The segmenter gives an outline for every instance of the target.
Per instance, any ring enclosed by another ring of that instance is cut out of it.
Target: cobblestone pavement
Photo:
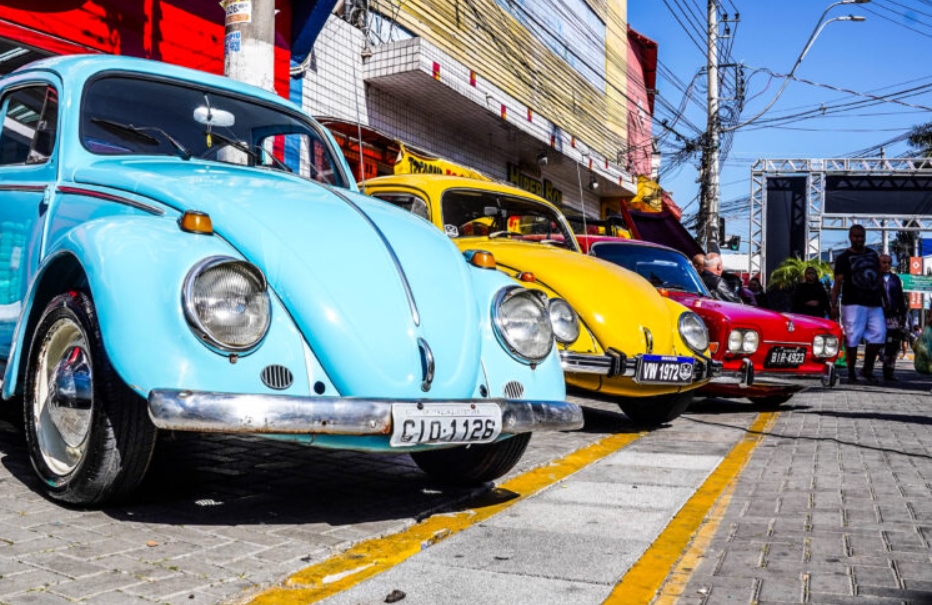
[[[835,390],[800,396],[792,400],[746,466],[716,531],[678,601],[679,605],[810,603],[822,605],[932,604],[932,397],[929,377],[913,373],[908,362],[901,362],[897,372],[900,383],[841,385]]]
[[[408,458],[325,451],[255,438],[184,434],[162,435],[152,469],[138,497],[123,506],[96,511],[70,510],[42,498],[29,464],[21,432],[0,421],[0,604],[118,603],[213,604],[234,601],[367,538],[398,532],[437,510],[463,509],[479,490],[451,490],[430,484]],[[786,407],[772,432],[757,449],[743,473],[713,540],[686,584],[680,602],[685,605],[728,603],[818,603],[823,604],[932,603],[932,501],[929,497],[932,480],[932,380],[909,372],[904,364],[901,384],[848,386],[799,394]],[[538,434],[511,477],[551,461],[611,434],[640,431],[609,401],[578,396],[586,415],[586,429],[577,433]],[[707,400],[694,405],[684,417],[640,442],[653,449],[668,444],[669,452],[709,452],[700,442],[704,426],[732,426],[739,435],[757,414],[748,403]],[[683,436],[692,435],[697,443],[684,449]]]
[[[326,451],[258,438],[182,433],[162,434],[152,466],[139,494],[128,504],[97,511],[72,510],[39,496],[39,483],[31,469],[21,431],[0,420],[0,601],[3,605],[83,603],[98,605],[137,603],[217,603],[273,583],[362,539],[397,532],[439,509],[448,509],[487,489],[469,490],[432,486],[407,455],[392,456]],[[586,430],[535,435],[527,452],[510,477],[570,453],[611,433],[638,431],[612,402],[571,396],[585,406]]]

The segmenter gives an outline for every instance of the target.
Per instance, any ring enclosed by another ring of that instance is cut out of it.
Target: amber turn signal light
[[[518,279],[523,282],[531,283],[536,282],[536,278],[534,274],[530,272],[523,272],[518,275]]]
[[[713,354],[716,353],[719,347],[719,343],[717,342],[709,342],[708,347],[709,351]]]
[[[208,214],[198,211],[188,210],[182,216],[179,221],[180,228],[184,231],[193,233],[208,234],[213,234],[212,221]]]
[[[477,267],[489,269],[494,269],[496,266],[496,262],[492,253],[480,250],[470,250],[465,253],[468,262]]]

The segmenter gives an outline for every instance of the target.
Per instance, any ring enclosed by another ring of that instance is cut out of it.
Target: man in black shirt
[[[886,328],[883,310],[883,286],[879,256],[875,251],[865,246],[866,232],[862,225],[856,224],[849,229],[850,247],[840,254],[835,261],[835,281],[831,294],[831,314],[833,319],[840,319],[844,330],[846,343],[846,358],[849,382],[853,383],[858,381],[855,371],[858,347],[862,338],[866,342],[864,366],[860,375],[870,382],[879,381],[872,373],[875,360],[883,348],[886,335]],[[839,293],[841,297],[842,307],[839,314]]]

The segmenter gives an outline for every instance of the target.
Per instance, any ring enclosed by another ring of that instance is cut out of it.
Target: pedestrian
[[[907,313],[906,297],[903,288],[902,282],[898,275],[892,272],[892,259],[890,255],[884,254],[879,257],[886,303],[884,307],[884,312],[886,328],[886,340],[882,358],[883,362],[882,374],[885,381],[897,381],[894,375],[897,358],[902,349],[906,339]]]
[[[769,308],[768,294],[764,290],[758,277],[751,277],[748,283],[748,288],[754,295],[756,306],[763,308]]]
[[[716,253],[710,253],[705,256],[704,269],[701,274],[701,278],[709,290],[713,298],[723,301],[737,303],[742,302],[737,293],[733,291],[726,280],[722,278],[723,268],[721,256]]]
[[[856,365],[858,348],[862,338],[865,342],[865,357],[861,376],[870,382],[879,382],[873,373],[873,366],[885,343],[886,327],[883,311],[883,281],[881,275],[879,256],[875,251],[865,246],[866,232],[862,224],[854,224],[849,230],[850,247],[837,256],[835,263],[835,281],[831,293],[831,319],[840,319],[844,329],[849,383],[857,383]],[[839,298],[842,304],[839,311]]]
[[[818,271],[813,267],[807,267],[804,272],[803,281],[797,285],[793,295],[792,312],[822,318],[828,317],[831,311],[828,294],[819,278]]]
[[[705,265],[706,255],[702,253],[696,253],[692,258],[692,264],[700,276],[705,269]]]

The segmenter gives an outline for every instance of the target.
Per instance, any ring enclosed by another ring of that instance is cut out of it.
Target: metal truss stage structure
[[[855,223],[863,224],[868,231],[881,231],[885,246],[890,232],[909,231],[932,231],[932,158],[848,158],[844,159],[780,159],[758,160],[752,167],[750,206],[749,272],[766,277],[780,261],[794,253],[809,259],[820,256],[823,230],[847,230]],[[774,253],[773,246],[768,244],[768,234],[785,241],[795,239],[801,245],[778,258],[771,259],[773,266],[768,266],[768,247]],[[774,208],[768,211],[768,196],[775,198],[771,203],[791,199],[797,210],[790,219],[774,220]],[[774,224],[769,227],[779,229],[779,233],[768,233],[768,216]]]

